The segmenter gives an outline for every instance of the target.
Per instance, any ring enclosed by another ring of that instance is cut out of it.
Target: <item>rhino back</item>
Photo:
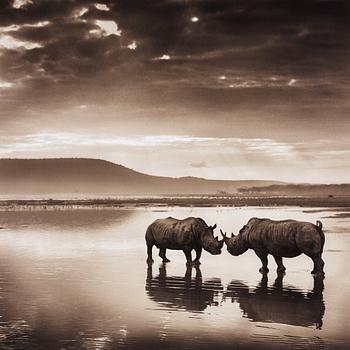
[[[320,249],[322,244],[320,235],[315,226],[311,223],[292,220],[288,220],[276,221],[268,219],[255,219],[247,223],[248,228],[245,233],[246,237],[253,249],[258,248],[265,249],[270,253],[282,256],[289,257],[297,256],[303,252],[316,252]]]
[[[172,218],[167,218],[165,219],[160,219],[151,224],[151,231],[157,246],[170,249],[181,249],[192,246],[196,244],[197,240],[192,228],[194,223],[194,218],[189,218],[184,220],[180,220]]]

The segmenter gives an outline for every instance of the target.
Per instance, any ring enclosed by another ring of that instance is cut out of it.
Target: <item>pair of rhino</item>
[[[186,256],[187,264],[199,265],[203,249],[214,255],[220,254],[225,242],[229,253],[235,256],[241,255],[249,249],[253,249],[262,262],[262,267],[258,270],[262,273],[268,273],[268,253],[273,256],[277,264],[277,272],[282,274],[286,269],[282,261],[282,257],[295,257],[303,253],[313,259],[314,267],[311,273],[317,276],[324,276],[322,255],[325,239],[321,222],[317,220],[316,225],[311,223],[292,220],[275,221],[268,219],[251,218],[243,227],[236,237],[233,233],[229,239],[220,229],[223,239],[214,237],[214,231],[217,225],[208,226],[203,219],[191,217],[181,220],[169,217],[168,218],[155,220],[147,229],[145,237],[147,246],[147,263],[152,263],[152,246],[159,248],[159,255],[165,263],[170,261],[166,256],[166,249],[182,250]],[[192,261],[192,249],[196,252],[196,259]]]

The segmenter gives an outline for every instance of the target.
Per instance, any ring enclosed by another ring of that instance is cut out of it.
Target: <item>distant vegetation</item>
[[[275,184],[277,185],[263,186],[257,186],[237,189],[240,194],[259,195],[272,195],[295,196],[326,196],[330,197],[339,196],[350,196],[350,184],[287,184],[283,185]]]

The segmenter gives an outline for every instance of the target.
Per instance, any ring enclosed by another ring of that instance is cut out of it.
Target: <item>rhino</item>
[[[156,220],[148,226],[145,236],[147,248],[147,263],[153,263],[152,254],[153,245],[159,248],[159,256],[162,258],[163,262],[171,262],[166,256],[166,249],[177,250],[182,250],[186,256],[187,264],[192,264],[199,265],[202,251],[202,248],[214,255],[221,254],[221,250],[224,244],[224,240],[219,241],[218,237],[214,237],[213,231],[218,225],[208,226],[203,219],[191,217],[181,220],[170,217]],[[196,257],[194,261],[192,261],[191,251],[196,250]]]
[[[145,289],[149,298],[169,310],[170,309],[184,310],[192,312],[202,312],[209,306],[219,306],[219,296],[223,291],[223,286],[220,279],[215,278],[211,279],[203,279],[201,271],[199,266],[195,266],[187,265],[185,276],[167,276],[166,264],[161,264],[158,276],[153,276],[152,271],[152,264],[148,264],[147,271],[147,277]],[[195,275],[192,276],[193,269],[195,269]]]
[[[265,273],[257,287],[253,289],[241,281],[233,280],[228,286],[223,299],[231,298],[231,302],[238,302],[240,308],[245,316],[255,322],[276,323],[307,327],[314,326],[318,329],[322,329],[323,319],[325,311],[325,304],[323,298],[323,294],[324,286],[323,279],[318,278],[314,278],[313,290],[306,293],[291,286],[285,287],[283,285],[284,274],[278,274],[273,285],[269,287],[267,275]]]
[[[303,253],[313,259],[314,267],[311,273],[317,276],[324,276],[322,254],[325,241],[325,237],[322,228],[322,223],[318,220],[315,225],[311,223],[292,220],[286,220],[276,221],[265,218],[257,218],[255,217],[250,219],[246,225],[245,224],[236,237],[232,232],[231,238],[227,237],[225,233],[220,230],[226,245],[229,253],[235,256],[241,255],[249,249],[253,249],[262,262],[262,267],[258,270],[262,273],[268,273],[268,254],[272,255],[276,261],[278,273],[283,273],[286,269],[282,261],[282,257],[295,257]]]

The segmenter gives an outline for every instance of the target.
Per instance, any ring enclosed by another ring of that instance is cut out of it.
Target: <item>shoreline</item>
[[[114,209],[144,207],[186,207],[244,207],[248,206],[257,207],[290,206],[316,208],[328,207],[329,208],[350,208],[350,197],[252,197],[224,197],[212,196],[190,197],[180,197],[169,197],[153,198],[155,197],[144,198],[98,199],[34,199],[0,200],[0,211],[19,210],[51,210],[74,209]]]

